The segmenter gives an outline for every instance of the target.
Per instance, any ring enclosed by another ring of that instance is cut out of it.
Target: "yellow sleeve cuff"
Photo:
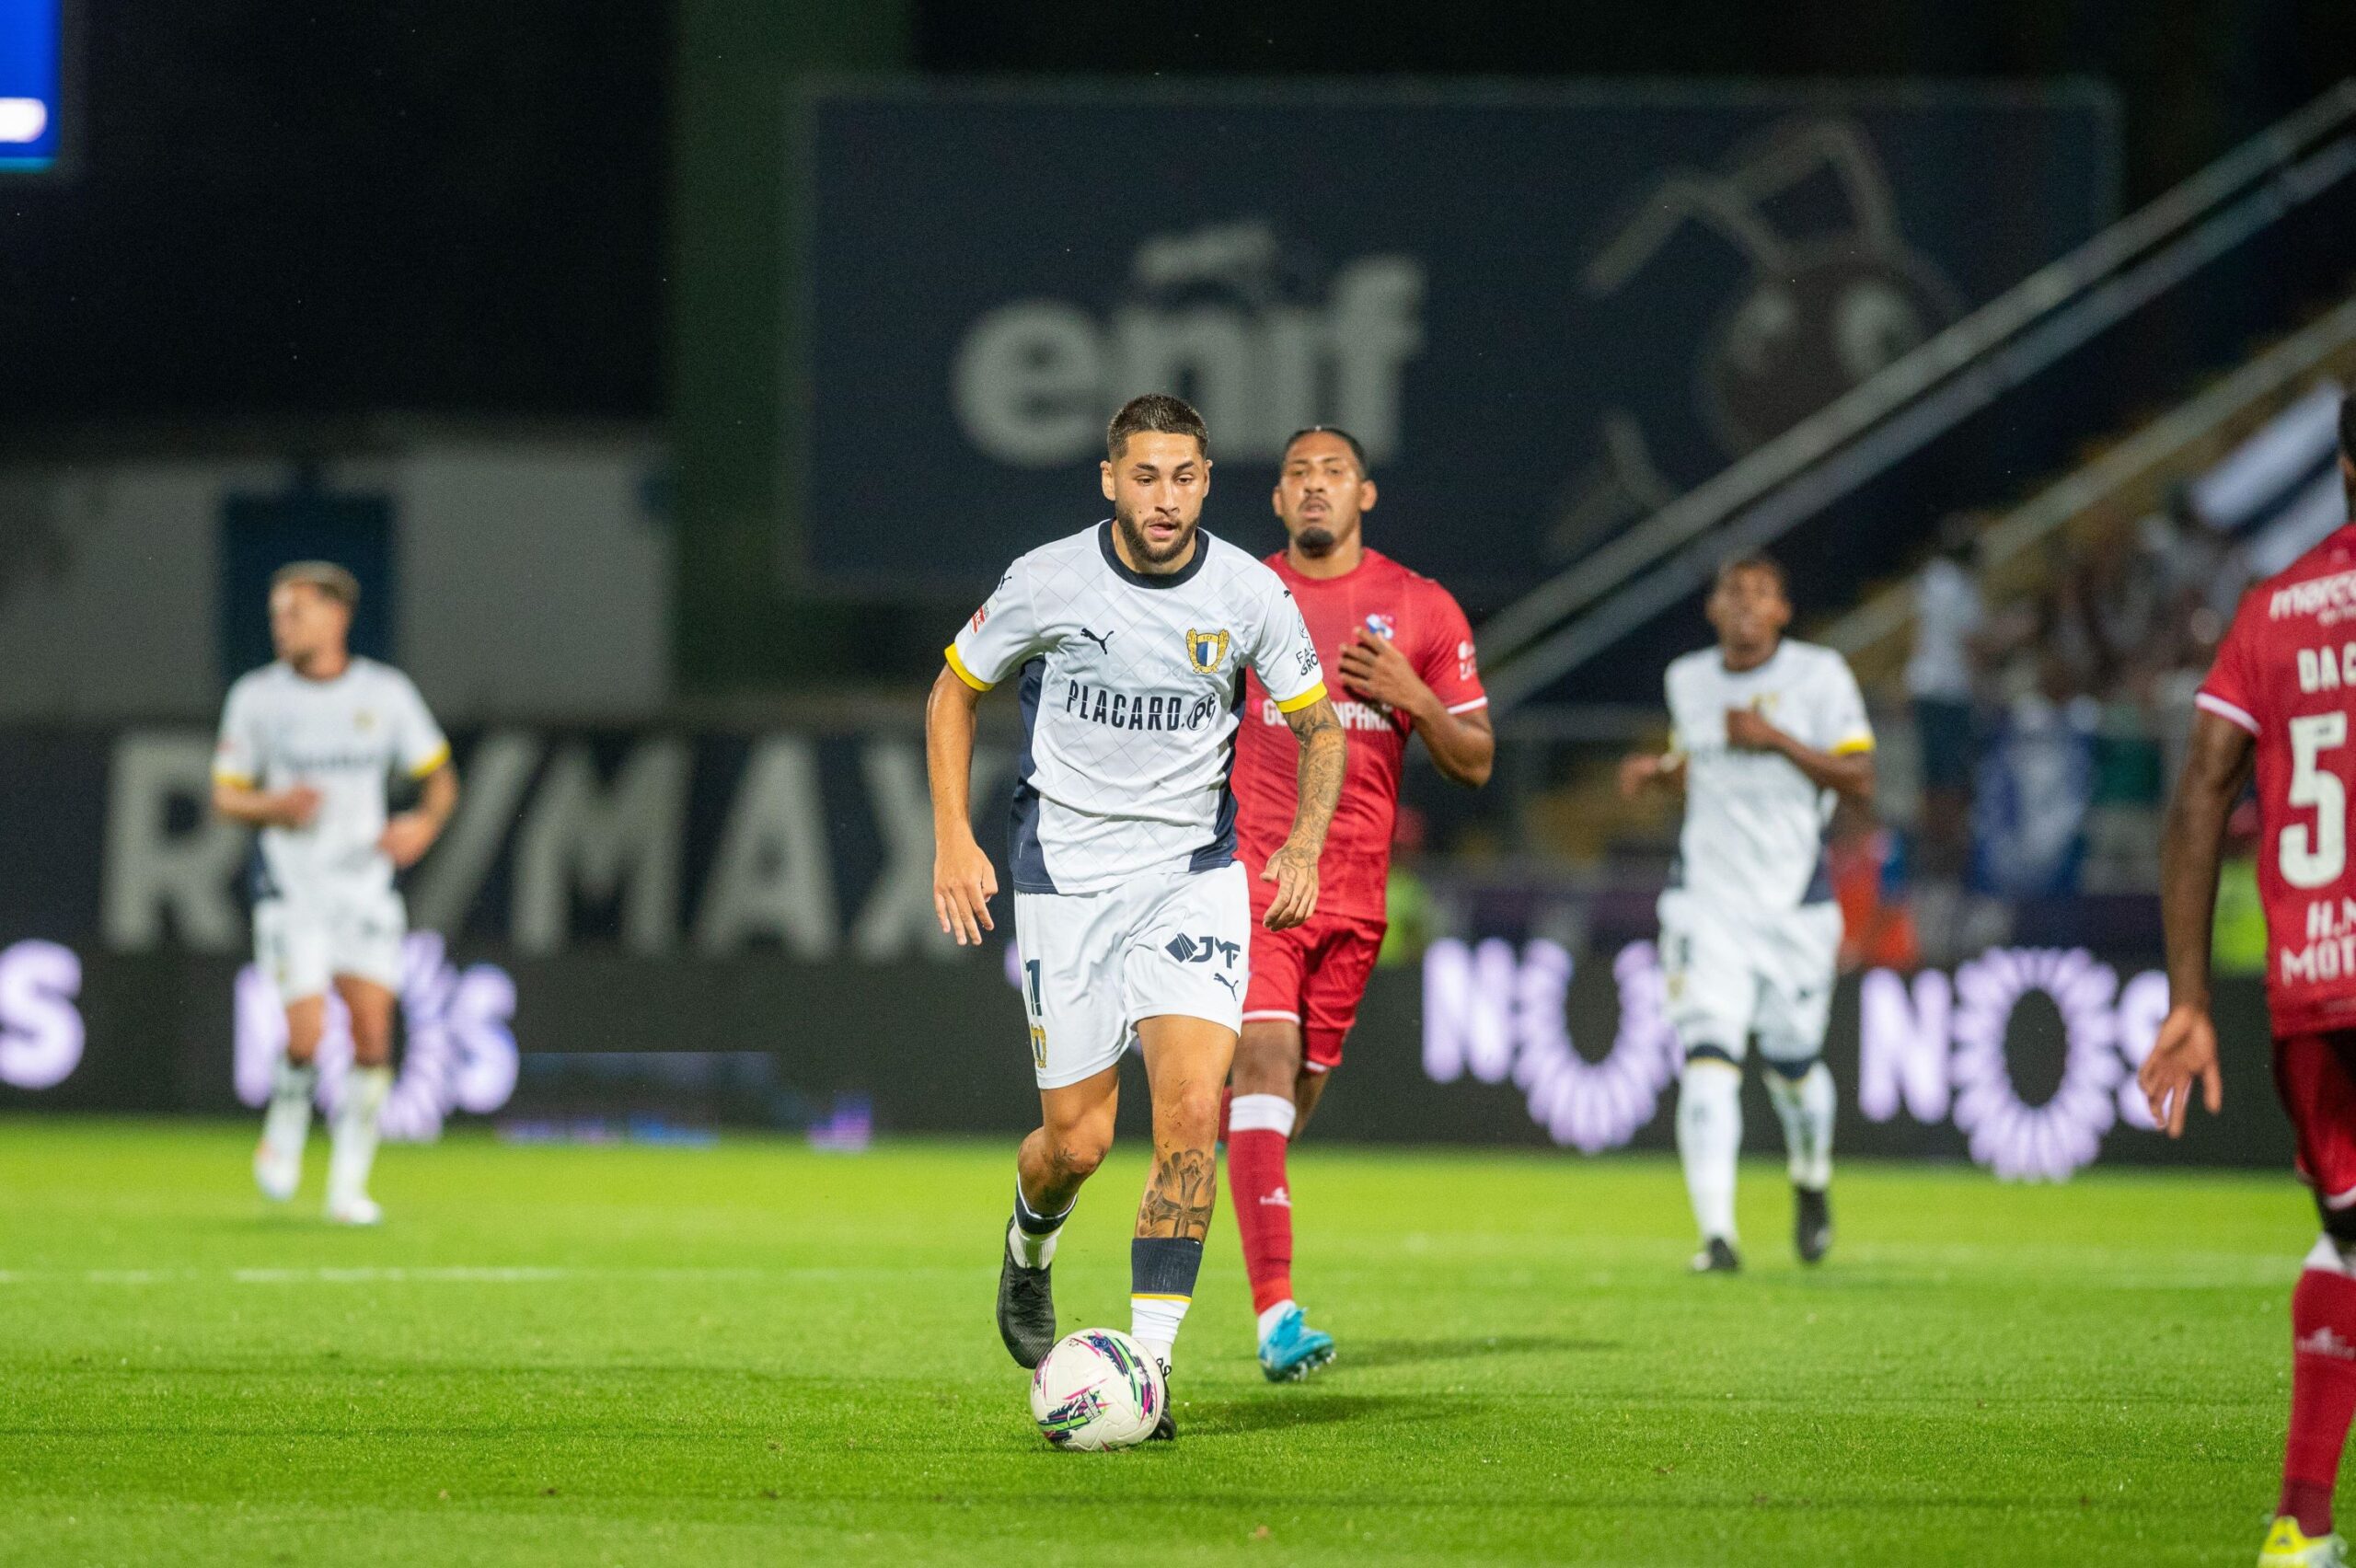
[[[249,777],[224,769],[215,768],[211,775],[214,783],[238,789],[251,789],[255,787],[255,780]]]
[[[1289,714],[1306,708],[1326,698],[1327,692],[1325,686],[1320,682],[1308,690],[1291,698],[1278,701],[1276,705],[1280,712]]]
[[[1842,756],[1872,753],[1875,749],[1875,739],[1869,734],[1862,734],[1849,737],[1836,744],[1831,749],[1831,755],[1838,756]]]
[[[445,741],[425,758],[409,769],[409,776],[413,779],[423,779],[438,770],[450,760],[451,749]]]
[[[953,643],[944,650],[945,658],[949,668],[965,684],[977,692],[986,692],[992,689],[994,683],[984,681],[973,674],[964,663]]]

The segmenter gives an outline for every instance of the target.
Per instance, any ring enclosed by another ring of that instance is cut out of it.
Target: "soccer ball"
[[[1062,1339],[1037,1366],[1031,1383],[1030,1406],[1040,1431],[1053,1446],[1079,1450],[1104,1450],[1130,1447],[1147,1440],[1159,1424],[1168,1394],[1158,1365],[1128,1335],[1111,1329],[1081,1330]]]

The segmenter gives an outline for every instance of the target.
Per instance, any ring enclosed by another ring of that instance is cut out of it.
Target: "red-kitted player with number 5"
[[[2356,526],[2347,526],[2244,597],[2200,694],[2189,755],[2168,817],[2162,849],[2162,894],[2172,1007],[2139,1077],[2155,1119],[2179,1136],[2195,1078],[2211,1113],[2223,1103],[2216,1034],[2209,1011],[2210,944],[2223,836],[2228,815],[2255,772],[2261,826],[2258,875],[2269,936],[2267,981],[2275,1083],[2295,1129],[2299,1173],[2314,1191],[2323,1228],[2292,1295],[2293,1380],[2283,1490],[2259,1560],[2262,1568],[2327,1568],[2347,1561],[2332,1525],[2332,1492],[2356,1401],[2356,872],[2350,864],[2350,811],[2356,769]],[[2341,473],[2356,513],[2356,398],[2340,407]]]

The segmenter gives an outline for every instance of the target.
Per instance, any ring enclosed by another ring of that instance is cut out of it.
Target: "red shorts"
[[[1251,971],[1242,1016],[1244,1022],[1279,1020],[1299,1023],[1303,1032],[1305,1066],[1311,1072],[1325,1072],[1341,1063],[1344,1039],[1352,1026],[1386,931],[1386,922],[1320,914],[1300,927],[1275,933],[1258,926],[1252,933]]]
[[[2273,1043],[2273,1069],[2279,1094],[2294,1128],[2299,1175],[2313,1187],[2319,1205],[2334,1212],[2356,1207],[2356,1030],[2278,1037]]]

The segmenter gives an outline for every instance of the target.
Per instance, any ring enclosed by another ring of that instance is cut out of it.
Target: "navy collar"
[[[1198,526],[1195,533],[1194,553],[1185,565],[1173,572],[1163,574],[1141,573],[1131,569],[1120,557],[1114,539],[1114,522],[1107,518],[1098,525],[1098,541],[1105,563],[1121,579],[1138,587],[1156,590],[1174,588],[1191,581],[1201,570],[1210,552],[1212,538]]]

